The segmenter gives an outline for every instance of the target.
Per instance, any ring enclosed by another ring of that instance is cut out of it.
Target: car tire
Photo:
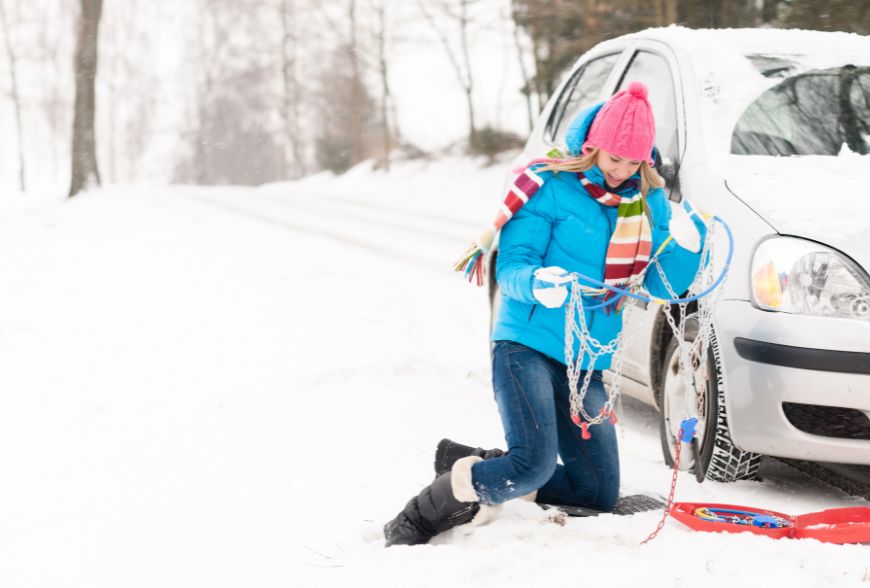
[[[501,298],[501,290],[497,284],[492,287],[489,295],[490,297],[490,309],[489,334],[491,335],[495,327],[495,325],[500,309],[502,301]]]
[[[757,478],[762,456],[756,453],[740,450],[731,440],[725,403],[726,385],[721,367],[721,357],[715,333],[711,333],[707,357],[706,373],[700,371],[699,375],[705,383],[704,393],[698,398],[697,412],[699,420],[696,437],[699,444],[700,468],[706,478],[714,481],[727,482]],[[675,441],[680,422],[686,416],[684,384],[679,365],[676,339],[671,339],[664,356],[661,384],[656,393],[656,400],[659,407],[659,424],[661,445],[665,463],[670,467],[674,466],[676,447]],[[695,469],[693,455],[684,444],[680,453],[681,470]],[[695,365],[694,369],[700,370],[700,366]]]
[[[490,314],[489,321],[489,330],[488,335],[490,339],[496,323],[502,302],[500,286],[495,278],[495,271],[498,251],[494,250],[490,254],[488,262],[489,266],[487,276],[488,293]]]

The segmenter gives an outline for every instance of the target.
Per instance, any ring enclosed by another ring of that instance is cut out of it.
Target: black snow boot
[[[431,538],[456,526],[470,522],[480,509],[470,479],[470,467],[481,458],[472,457],[457,466],[457,470],[465,470],[465,474],[455,475],[451,470],[441,474],[431,484],[410,500],[398,515],[384,526],[384,533],[387,547],[394,545],[415,545],[428,543]],[[454,492],[454,482],[458,487],[458,492]]]
[[[500,449],[491,449],[487,450],[478,447],[476,448],[460,444],[445,438],[440,441],[437,446],[434,465],[436,476],[439,476],[445,472],[450,471],[454,463],[461,458],[473,455],[485,459],[500,457],[506,453]]]

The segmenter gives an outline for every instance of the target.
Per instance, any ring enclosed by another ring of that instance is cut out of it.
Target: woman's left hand
[[[671,210],[672,214],[669,226],[669,232],[678,245],[685,249],[694,253],[699,252],[707,232],[707,226],[701,215],[688,199],[683,199],[681,204],[671,202]]]

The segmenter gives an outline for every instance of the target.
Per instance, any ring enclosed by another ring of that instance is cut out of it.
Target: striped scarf
[[[592,182],[581,172],[576,173],[588,195],[603,205],[617,208],[617,224],[606,253],[604,283],[613,286],[626,286],[633,277],[641,274],[649,263],[652,245],[650,222],[644,212],[644,201],[635,181],[631,194],[622,197]],[[495,235],[510,219],[540,188],[545,181],[528,166],[522,171],[512,185],[491,226],[484,231],[454,266],[454,270],[464,272],[469,282],[476,281],[478,286],[483,286],[485,270],[483,258],[490,249]],[[610,291],[604,298],[610,299],[614,293]]]
[[[623,286],[629,283],[630,279],[642,273],[649,263],[652,246],[652,235],[649,221],[644,211],[644,203],[642,195],[634,182],[632,194],[621,196],[607,191],[602,187],[591,182],[582,172],[577,172],[578,177],[590,196],[603,205],[617,208],[617,223],[606,253],[604,283],[613,286]]]

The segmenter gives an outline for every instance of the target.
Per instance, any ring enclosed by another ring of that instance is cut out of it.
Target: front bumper
[[[721,301],[716,316],[717,336],[725,372],[726,406],[732,440],[741,449],[779,457],[843,463],[870,464],[870,439],[862,438],[861,423],[870,422],[870,323],[767,312],[754,308],[748,301]],[[858,434],[847,435],[837,427],[838,414],[858,424]],[[820,416],[817,423],[812,422],[813,410],[827,414],[828,422]],[[796,408],[803,418],[795,420]]]
[[[736,336],[734,343],[738,354],[743,358],[754,362],[785,367],[789,367],[820,371],[859,374],[870,374],[870,353],[805,348],[754,340]]]

